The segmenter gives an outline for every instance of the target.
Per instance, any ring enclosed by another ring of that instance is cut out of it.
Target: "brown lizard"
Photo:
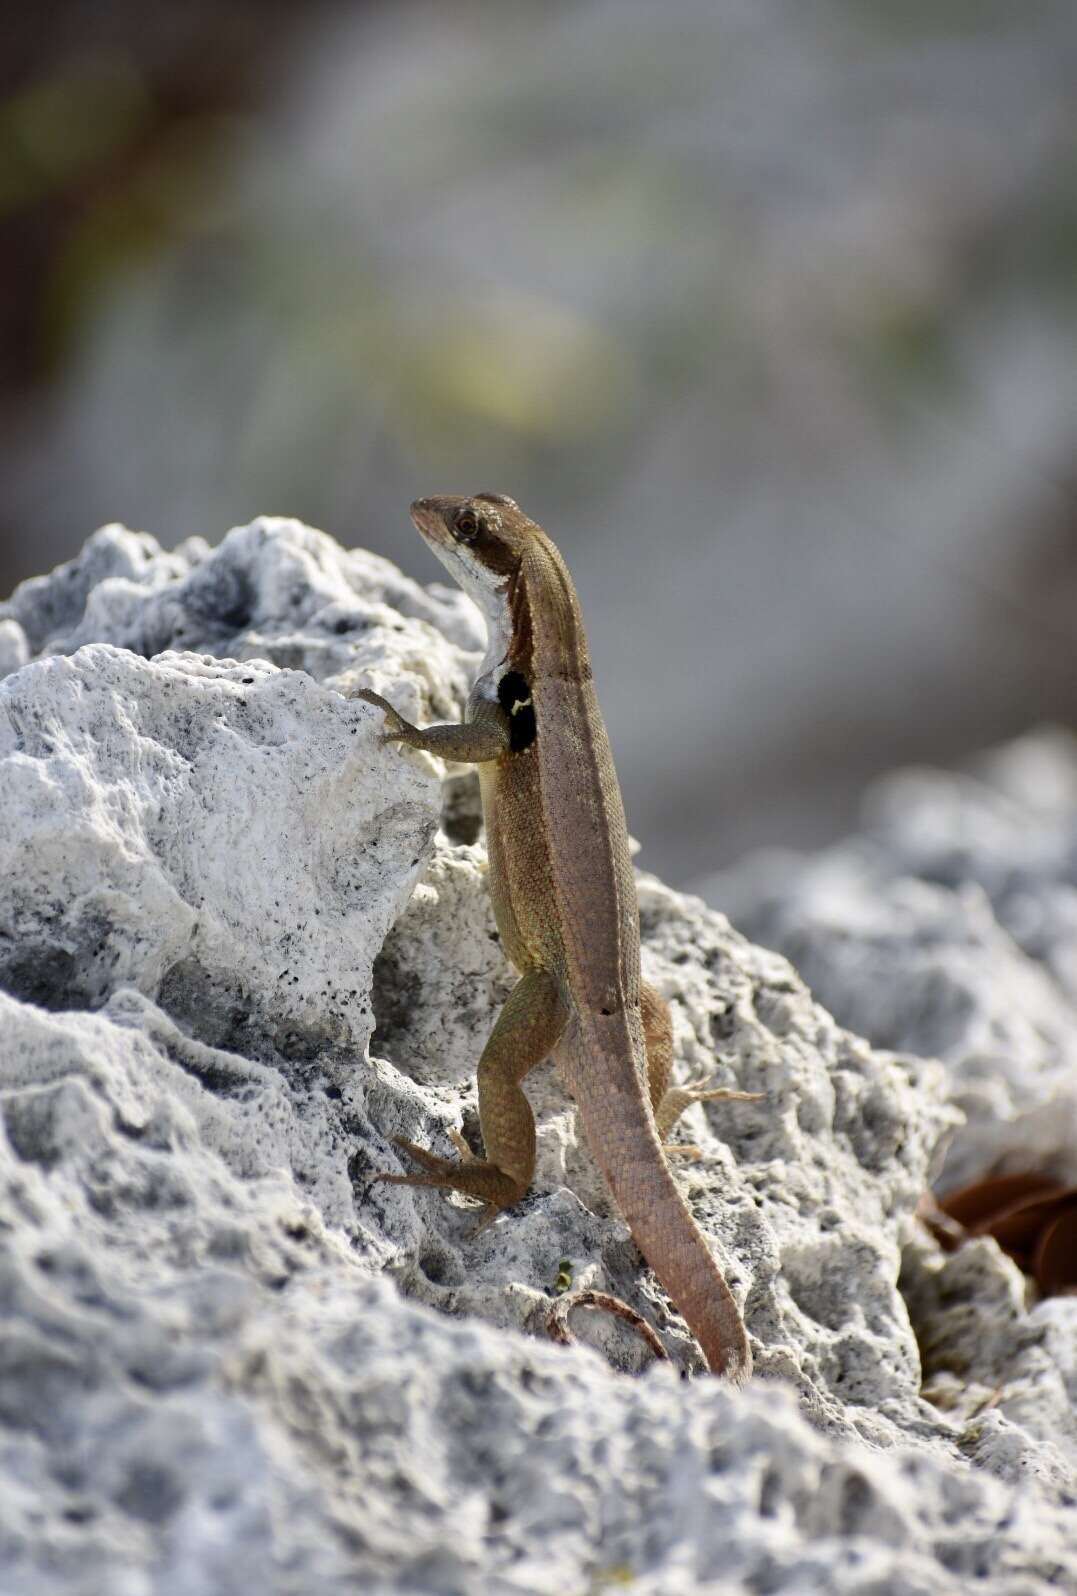
[[[520,1082],[551,1053],[578,1107],[585,1137],[639,1248],[700,1342],[710,1369],[737,1382],[749,1378],[753,1360],[737,1304],[667,1166],[662,1140],[686,1103],[705,1097],[748,1097],[730,1090],[669,1089],[673,1057],[671,1019],[666,1001],[641,978],[639,912],[622,799],[595,690],[578,599],[566,565],[548,535],[504,495],[422,498],[411,506],[412,519],[432,550],[485,613],[489,646],[461,723],[415,728],[378,694],[363,688],[358,695],[385,712],[385,738],[478,766],[487,839],[490,892],[503,946],[520,975],[499,1016],[478,1063],[479,1114],[487,1158],[475,1159],[457,1135],[462,1161],[442,1158],[407,1141],[398,1142],[424,1172],[379,1174],[376,1179],[459,1190],[484,1201],[490,1219],[522,1198],[532,1181],[536,1150],[534,1117]]]

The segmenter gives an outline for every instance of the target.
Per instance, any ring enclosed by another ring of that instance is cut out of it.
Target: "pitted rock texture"
[[[679,1074],[766,1092],[765,1102],[696,1106],[677,1129],[703,1156],[677,1168],[745,1311],[761,1377],[744,1393],[652,1365],[620,1322],[577,1314],[581,1348],[553,1348],[544,1330],[557,1274],[613,1290],[647,1315],[682,1369],[695,1361],[683,1324],[645,1270],[580,1141],[573,1110],[548,1066],[528,1079],[540,1120],[540,1166],[529,1198],[476,1239],[474,1210],[459,1198],[370,1182],[397,1162],[394,1134],[450,1152],[449,1127],[477,1138],[473,1069],[510,980],[488,906],[482,846],[449,841],[472,808],[458,773],[445,803],[433,762],[381,743],[377,712],[342,695],[366,681],[423,721],[456,714],[482,639],[469,605],[293,522],[260,520],[211,550],[198,540],[165,555],[146,536],[106,528],[72,565],[22,587],[0,617],[11,671],[0,686],[5,868],[0,900],[0,1587],[5,1593],[398,1592],[562,1592],[620,1585],[643,1592],[918,1592],[1075,1590],[1077,1449],[1059,1414],[1077,1393],[1068,1303],[1035,1320],[1013,1270],[983,1245],[980,1270],[941,1255],[911,1214],[955,1117],[939,1066],[905,1052],[877,1051],[833,1022],[782,956],[749,945],[719,914],[641,879],[646,972],[674,1005]],[[927,1401],[906,1295],[928,1360]],[[955,1321],[980,1325],[974,1357]]]
[[[883,1441],[920,1422],[918,1353],[896,1285],[902,1239],[940,1134],[953,1118],[936,1106],[937,1070],[924,1062],[873,1053],[816,1007],[785,960],[744,943],[720,916],[644,877],[640,883],[646,971],[673,1006],[681,1076],[765,1093],[764,1101],[690,1109],[676,1135],[704,1149],[702,1163],[677,1164],[695,1211],[713,1239],[754,1335],[758,1370],[791,1378],[818,1422]],[[639,1276],[637,1257],[617,1220],[596,1229],[594,1216],[613,1212],[552,1066],[528,1076],[528,1091],[540,1121],[536,1187],[509,1222],[501,1221],[469,1248],[474,1213],[432,1194],[377,1188],[372,1196],[408,1258],[407,1291],[432,1304],[528,1328],[542,1325],[559,1260],[567,1257],[577,1283],[611,1289],[656,1320],[683,1364],[693,1356],[680,1327]],[[473,1103],[476,1023],[482,1036],[513,981],[507,965],[490,957],[497,937],[476,850],[437,847],[424,881],[387,939],[375,985],[375,1011],[391,1013],[386,1049],[413,1085],[389,1130],[451,1153],[444,1131],[464,1114],[465,1129],[478,1135]],[[634,1338],[615,1321],[598,1320],[595,1335],[613,1360],[635,1368],[646,1360]]]
[[[98,530],[77,557],[48,575],[23,582],[0,611],[5,658],[72,653],[85,643],[108,642],[148,658],[166,651],[194,651],[237,660],[265,658],[283,668],[302,669],[320,682],[356,668],[382,671],[395,684],[410,671],[443,700],[426,706],[433,714],[449,709],[468,680],[468,654],[482,647],[483,633],[477,611],[463,595],[435,584],[427,590],[410,580],[388,561],[364,550],[345,550],[325,534],[283,517],[260,517],[247,526],[233,529],[213,550],[202,538],[190,538],[171,553],[161,550],[152,537],[111,524]]]
[[[0,989],[47,1009],[95,1009],[120,987],[137,986],[204,1040],[256,1056],[270,1046],[286,1057],[313,1058],[332,1045],[363,1049],[373,1027],[368,997],[372,961],[412,882],[437,820],[430,786],[411,765],[391,792],[370,779],[383,754],[371,758],[369,717],[301,672],[169,652],[151,663],[111,646],[88,645],[74,655],[43,658],[6,679],[0,739],[0,804],[7,819],[0,842]]]
[[[707,892],[746,933],[785,952],[838,1019],[879,1045],[937,1057],[947,1063],[951,1095],[967,1119],[953,1140],[941,1181],[947,1188],[993,1172],[1033,1169],[1077,1182],[1077,739],[1065,731],[1044,729],[986,756],[966,773],[904,771],[878,784],[866,801],[864,834],[813,857],[767,852],[712,881]]]
[[[946,1064],[948,1097],[963,1114],[938,1175],[940,1191],[998,1172],[1029,1170],[1077,1181],[1077,740],[1067,731],[1043,728],[983,757],[965,773],[907,770],[884,780],[867,795],[864,833],[815,857],[768,852],[709,882],[708,897],[725,905],[742,930],[788,955],[829,1010],[877,1044],[934,1055]],[[1014,1479],[1028,1475],[1071,1482],[1077,1457],[1077,1298],[1033,1302],[1029,1285],[992,1242],[977,1242],[946,1258],[919,1233],[904,1251],[902,1286],[920,1342],[926,1396],[964,1426],[962,1448],[971,1457],[993,1447],[999,1468]],[[1019,1431],[999,1445],[998,1419],[1014,1419]]]

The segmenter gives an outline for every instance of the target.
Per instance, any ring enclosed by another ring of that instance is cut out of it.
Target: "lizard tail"
[[[699,1342],[710,1370],[738,1385],[748,1381],[752,1372],[752,1354],[741,1314],[730,1289],[667,1166],[650,1109],[623,1039],[583,1033],[582,1026],[573,1042],[567,1075],[575,1096],[587,1143],[639,1248]]]

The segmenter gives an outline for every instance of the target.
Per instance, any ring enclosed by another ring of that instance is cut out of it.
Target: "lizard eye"
[[[463,510],[456,517],[453,528],[454,536],[460,541],[468,543],[473,542],[478,535],[479,525],[476,515],[471,510]]]

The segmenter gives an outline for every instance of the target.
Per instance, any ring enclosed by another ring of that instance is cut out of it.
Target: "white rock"
[[[0,727],[0,799],[7,821],[0,842],[0,986],[47,1009],[96,1008],[120,987],[134,986],[205,1038],[258,1055],[270,1044],[284,1057],[314,1057],[331,1044],[362,1051],[372,1029],[368,989],[373,958],[415,878],[437,819],[437,794],[412,764],[385,779],[390,754],[373,746],[377,715],[316,684],[303,672],[168,653],[150,663],[112,646],[90,645],[71,656],[46,657],[5,679]]]
[[[25,664],[29,660],[30,650],[25,634],[18,622],[10,618],[0,619],[0,678]]]
[[[197,540],[166,556],[145,536],[106,528],[72,565],[21,587],[5,612],[40,656],[0,684],[5,867],[0,895],[0,1293],[0,1589],[17,1593],[386,1592],[563,1592],[627,1580],[637,1592],[937,1592],[1073,1590],[1076,1360],[1067,1302],[1025,1311],[1020,1280],[989,1246],[945,1260],[910,1217],[952,1113],[937,1064],[869,1048],[819,1009],[784,958],[749,945],[721,917],[645,878],[641,898],[647,972],[674,1004],[680,1071],[767,1092],[766,1103],[693,1108],[683,1128],[705,1157],[680,1169],[690,1200],[744,1304],[762,1378],[742,1393],[660,1367],[629,1379],[647,1360],[621,1322],[577,1315],[595,1350],[548,1345],[544,1328],[560,1263],[644,1310],[681,1366],[694,1360],[681,1321],[648,1276],[579,1141],[573,1113],[548,1069],[528,1081],[540,1118],[540,1162],[533,1193],[475,1241],[473,1209],[433,1192],[370,1184],[400,1133],[448,1152],[448,1127],[475,1132],[474,1061],[511,976],[493,934],[481,847],[450,844],[466,782],[443,810],[432,762],[380,744],[378,714],[333,690],[369,680],[424,720],[455,713],[480,641],[470,607],[291,522],[260,520],[211,550]],[[920,1393],[920,1354],[898,1278],[904,1285],[927,1357],[929,1403]]]
[[[693,1110],[687,1134],[708,1154],[704,1164],[682,1168],[698,1216],[716,1238],[734,1291],[747,1296],[749,1325],[759,1338],[758,1368],[794,1379],[813,1415],[835,1428],[891,1441],[902,1424],[919,1424],[917,1349],[896,1284],[905,1221],[923,1188],[931,1153],[948,1118],[936,1105],[937,1070],[918,1061],[874,1054],[812,1004],[786,961],[746,945],[720,917],[645,878],[641,891],[648,974],[673,1003],[683,1068],[691,1076],[715,1072],[716,1050],[724,1057],[716,1080],[767,1093],[765,1102]],[[651,1312],[667,1313],[640,1291],[638,1260],[618,1220],[596,1229],[594,1215],[610,1213],[609,1202],[551,1068],[530,1075],[527,1088],[539,1114],[539,1173],[533,1197],[470,1247],[471,1215],[430,1194],[377,1188],[371,1197],[408,1250],[407,1290],[431,1304],[526,1328],[540,1322],[562,1256],[580,1273],[599,1252],[597,1283]],[[462,1095],[471,1100],[477,1048],[513,979],[506,964],[492,960],[496,931],[481,880],[479,851],[440,847],[421,887],[386,941],[375,981],[375,1011],[388,1017],[378,1039],[417,1087],[401,1098],[390,1131],[452,1151],[438,1131],[458,1121]],[[635,1367],[639,1348],[614,1324],[602,1327],[603,1344],[619,1362]],[[566,1183],[586,1204],[566,1200]]]
[[[869,798],[866,834],[809,859],[783,854],[759,855],[710,883],[707,896],[724,905],[748,934],[785,951],[834,1015],[878,1045],[938,1056],[949,1068],[952,1098],[968,1119],[950,1148],[943,1184],[951,1187],[993,1171],[1039,1169],[1077,1183],[1077,740],[1065,732],[1044,730],[986,758],[968,775],[906,771],[879,784]]]

